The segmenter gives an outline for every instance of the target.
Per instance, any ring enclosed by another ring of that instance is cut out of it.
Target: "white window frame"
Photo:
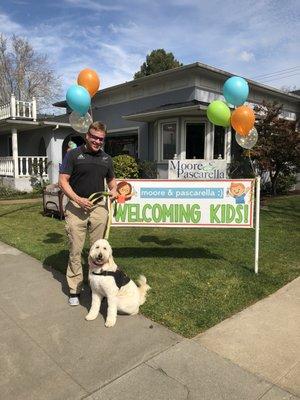
[[[231,136],[232,138],[231,132],[231,128],[229,127],[227,128],[225,128],[225,132],[224,149],[224,159],[222,159],[228,163],[232,162],[231,161]],[[212,125],[212,155],[211,153],[212,160],[217,160],[213,158],[214,156],[214,147],[215,131],[215,127],[216,126]]]
[[[168,163],[169,159],[164,159],[163,156],[163,140],[162,127],[164,124],[168,124],[175,123],[176,125],[176,135],[175,144],[176,142],[175,149],[176,149],[174,153],[178,155],[179,143],[179,118],[172,118],[168,119],[159,120],[158,123],[158,162],[163,162]]]
[[[206,119],[202,117],[187,117],[182,119],[182,127],[181,132],[182,130],[181,141],[181,148],[182,150],[180,154],[180,158],[182,159],[186,159],[186,127],[188,123],[195,123],[204,124],[205,126],[205,130],[204,151],[204,159],[199,159],[202,160],[208,160],[210,151],[209,147],[209,134],[208,123]]]

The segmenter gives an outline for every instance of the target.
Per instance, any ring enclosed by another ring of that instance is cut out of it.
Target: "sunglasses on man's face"
[[[100,137],[93,135],[89,132],[88,133],[89,137],[95,141],[104,142],[105,137],[104,139],[104,137]]]

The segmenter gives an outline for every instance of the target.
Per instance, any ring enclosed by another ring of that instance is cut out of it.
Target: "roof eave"
[[[200,110],[206,111],[207,106],[201,105],[193,105],[195,106],[182,107],[171,109],[159,110],[144,112],[123,116],[122,117],[123,119],[131,121],[144,122],[151,122],[157,119],[162,118],[171,118],[176,116],[184,115],[193,114],[197,115]]]
[[[183,72],[187,70],[200,69],[215,73],[222,76],[228,78],[236,75],[236,74],[225,71],[209,65],[198,62],[190,64],[168,70],[136,79],[123,83],[105,88],[98,91],[95,95],[95,97],[104,95],[111,92],[121,89],[138,86],[141,84],[163,77],[171,76],[178,73]],[[300,96],[290,93],[286,93],[280,90],[275,88],[255,81],[244,76],[240,75],[242,77],[251,85],[255,86],[267,91],[279,94],[284,97],[288,98],[295,101],[300,101]],[[54,103],[53,106],[66,108],[67,104],[65,100]]]

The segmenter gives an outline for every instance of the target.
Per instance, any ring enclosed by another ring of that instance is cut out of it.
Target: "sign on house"
[[[254,179],[242,179],[240,180],[127,180],[118,181],[117,186],[120,195],[116,203],[112,222],[112,226],[176,227],[197,228],[197,227],[249,228],[253,227],[253,201]]]
[[[226,179],[227,175],[226,171],[227,169],[227,165],[225,160],[213,160],[209,161],[191,160],[169,160],[168,171],[168,179],[176,180],[185,179],[205,180],[218,179]]]

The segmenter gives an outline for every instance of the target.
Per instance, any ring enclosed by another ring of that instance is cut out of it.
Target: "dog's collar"
[[[114,278],[115,282],[119,289],[123,286],[129,283],[130,279],[124,272],[118,269],[115,271],[103,271],[98,273],[93,271],[91,272],[93,275],[102,276],[111,276]]]

